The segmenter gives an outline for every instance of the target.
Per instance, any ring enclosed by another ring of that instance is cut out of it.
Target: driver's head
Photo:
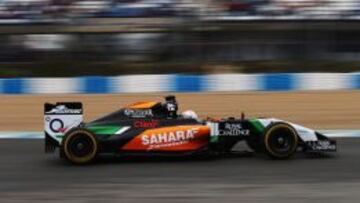
[[[194,111],[190,110],[187,110],[181,113],[181,114],[183,118],[192,119],[198,119],[198,117],[196,113]]]

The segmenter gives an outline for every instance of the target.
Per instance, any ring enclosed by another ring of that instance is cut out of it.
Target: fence
[[[308,90],[345,90],[360,89],[360,73],[306,73],[292,74],[285,73],[281,74],[224,74],[202,75],[179,75],[175,74],[165,75],[130,75],[111,77],[94,76],[88,77],[60,78],[22,78],[0,79],[0,94],[45,94],[58,93],[73,94],[77,93],[84,94],[126,93],[157,92],[205,92],[228,91],[285,91]]]

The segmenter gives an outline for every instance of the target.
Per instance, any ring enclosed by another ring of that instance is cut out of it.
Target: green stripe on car
[[[258,131],[258,133],[262,133],[263,132],[265,128],[262,124],[258,119],[251,119],[248,121],[252,124],[256,131]]]
[[[122,128],[124,127],[120,126],[90,126],[86,128],[88,129],[88,130],[95,134],[115,134],[117,132]]]

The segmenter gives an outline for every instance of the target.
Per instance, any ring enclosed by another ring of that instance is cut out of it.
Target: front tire
[[[87,164],[93,162],[97,157],[99,150],[99,144],[98,140],[94,134],[85,129],[81,128],[77,128],[68,132],[65,136],[63,141],[61,147],[62,156],[69,161],[74,164]]]
[[[275,123],[269,126],[265,132],[264,134],[263,141],[265,148],[266,153],[271,157],[275,159],[285,159],[289,158],[295,153],[298,146],[298,142],[299,142],[297,133],[295,129],[293,127],[286,123],[282,123],[278,122],[280,123]]]

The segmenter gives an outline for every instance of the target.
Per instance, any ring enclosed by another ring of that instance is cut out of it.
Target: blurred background
[[[0,0],[0,78],[19,77],[75,76],[84,75],[109,75],[162,73],[240,73],[293,72],[350,72],[359,70],[360,36],[360,0]]]

